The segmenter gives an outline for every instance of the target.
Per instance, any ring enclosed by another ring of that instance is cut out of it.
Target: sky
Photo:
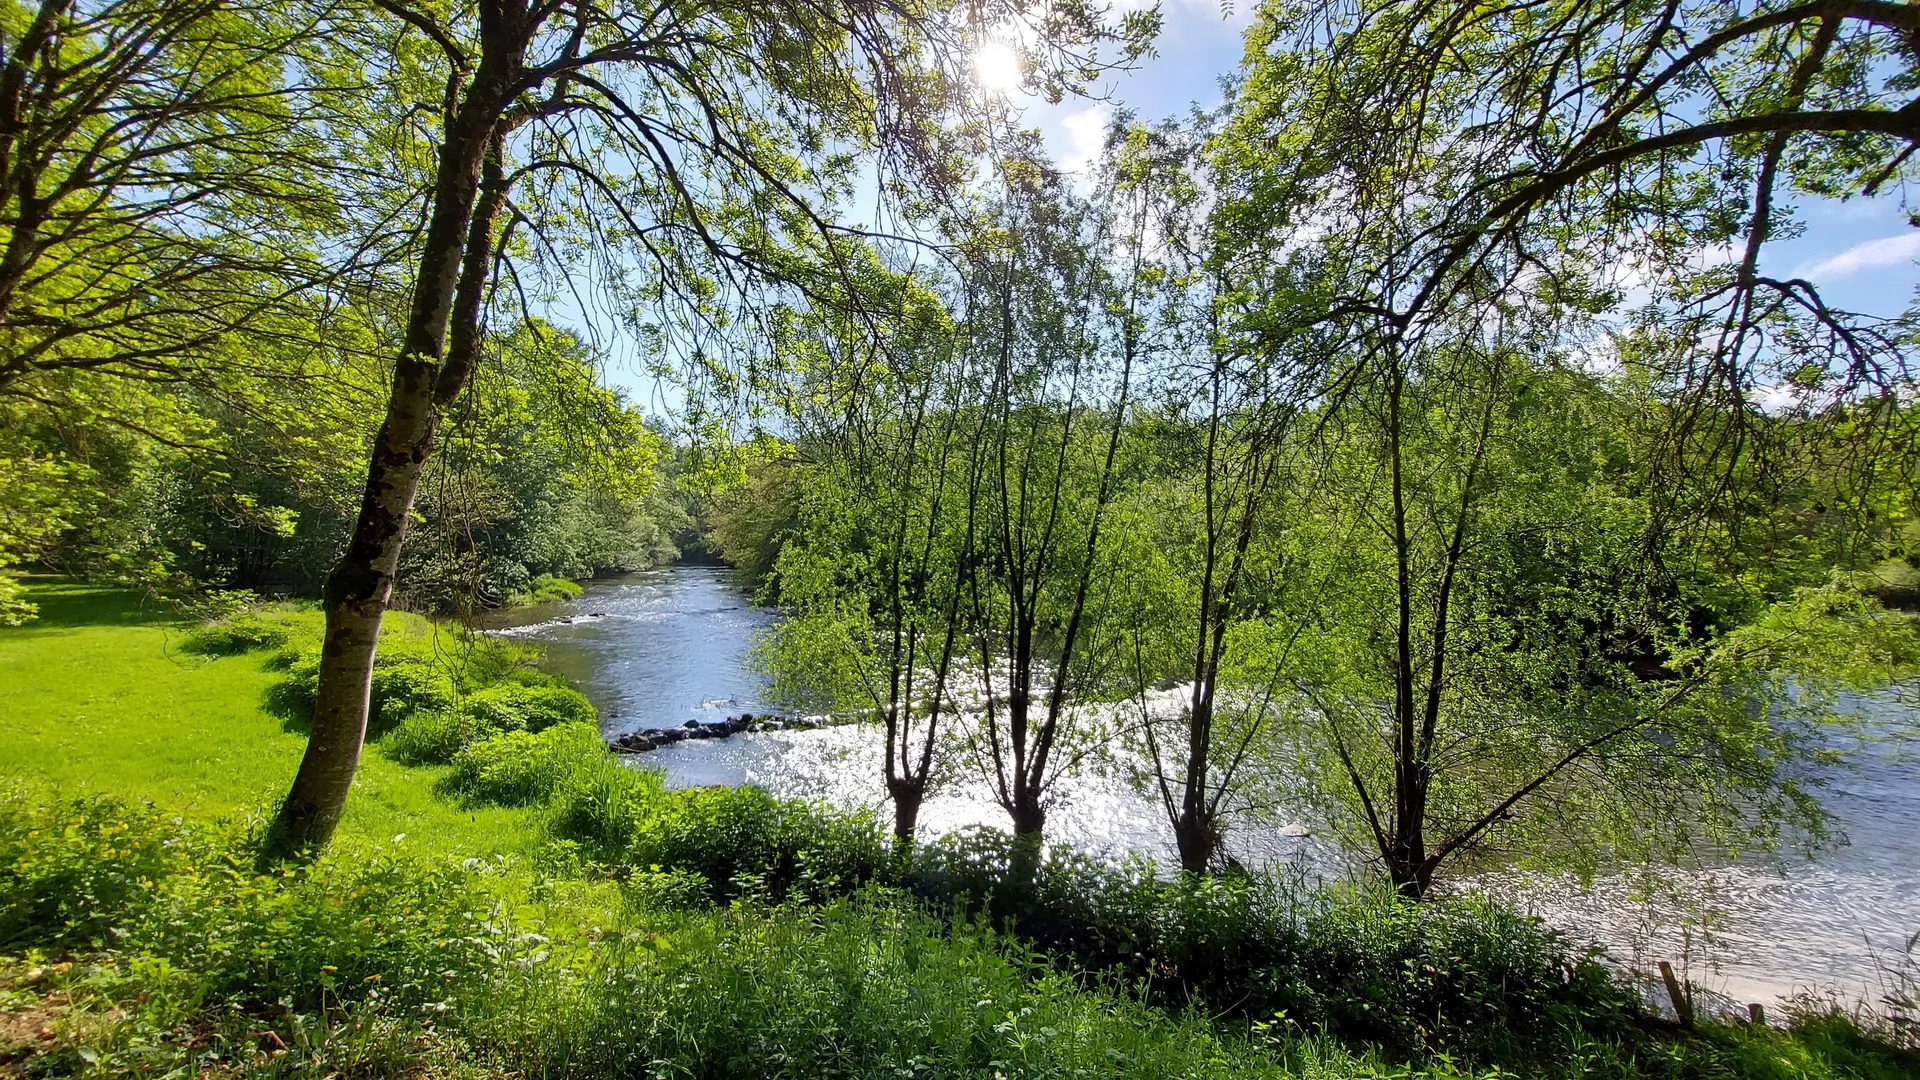
[[[1070,99],[1053,106],[1038,98],[1016,97],[1026,126],[1039,129],[1056,163],[1070,172],[1085,167],[1099,151],[1107,125],[1116,109],[1130,110],[1145,122],[1188,115],[1194,107],[1213,108],[1223,100],[1220,78],[1238,68],[1242,55],[1242,36],[1252,14],[1253,0],[1232,0],[1225,14],[1216,0],[1162,0],[1163,27],[1153,54],[1128,71],[1112,73],[1093,88],[1097,99]],[[1796,209],[1805,230],[1801,236],[1769,242],[1760,269],[1771,276],[1803,277],[1817,284],[1830,305],[1870,315],[1895,316],[1914,302],[1914,286],[1920,283],[1920,230],[1907,224],[1897,193],[1847,202],[1803,201]],[[612,383],[627,387],[652,408],[672,401],[651,378],[616,360],[607,374]]]

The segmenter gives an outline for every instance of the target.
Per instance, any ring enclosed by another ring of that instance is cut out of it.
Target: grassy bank
[[[1528,922],[1494,908],[1287,894],[1255,882],[1169,883],[1056,855],[1025,886],[1009,888],[1010,850],[990,836],[947,842],[901,860],[869,820],[743,791],[672,792],[608,756],[572,695],[507,651],[490,651],[407,618],[394,618],[376,691],[381,715],[335,852],[311,867],[263,877],[251,871],[252,834],[299,759],[298,717],[311,673],[312,613],[290,609],[200,632],[117,593],[44,584],[34,589],[45,620],[0,639],[0,1075],[171,1076],[1311,1077],[1422,1076],[1891,1078],[1911,1074],[1913,1061],[1831,1018],[1786,1031],[1709,1027],[1690,1035],[1666,1032],[1636,1016],[1602,973]]]
[[[81,585],[39,584],[29,589],[42,614],[33,622],[0,634],[0,769],[62,794],[107,793],[199,819],[244,818],[270,811],[290,780],[304,746],[304,736],[262,705],[283,676],[269,651],[212,657],[185,649],[192,625],[164,608],[146,605],[128,594]],[[340,833],[346,844],[400,842],[429,850],[478,854],[526,851],[539,840],[537,825],[529,811],[496,807],[459,807],[432,794],[434,774],[401,766],[376,753],[366,754]],[[422,635],[423,624],[390,615],[396,633]]]

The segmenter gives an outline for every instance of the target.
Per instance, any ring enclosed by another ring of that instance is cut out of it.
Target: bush
[[[1599,1037],[1614,1037],[1633,1014],[1631,1003],[1603,966],[1530,917],[1476,899],[1435,899],[1414,905],[1387,892],[1350,894],[1295,888],[1269,877],[1157,878],[1149,864],[1136,860],[1109,866],[1068,850],[1050,849],[1025,879],[1017,872],[1015,840],[1002,832],[978,830],[944,838],[917,851],[906,881],[922,897],[977,909],[1058,958],[1092,970],[1121,972],[1167,1003],[1206,1002],[1220,1011],[1261,1020],[1281,1013],[1312,1031],[1383,1045],[1403,1056],[1445,1051],[1491,1060],[1526,1059],[1573,1027]]]
[[[447,724],[435,721],[425,725],[437,738],[403,740],[399,760],[444,763],[465,742],[510,730],[538,730],[559,722],[596,719],[592,704],[558,678],[531,666],[538,652],[526,646],[480,635],[456,639],[416,616],[390,612],[381,634],[372,681],[369,736],[378,738],[422,714],[462,714],[470,729],[458,745],[446,744]],[[292,728],[303,730],[311,716],[318,690],[319,650],[317,642],[297,639],[278,658],[286,674],[268,693],[268,706]]]
[[[15,792],[0,807],[0,949],[94,950],[138,956],[192,982],[193,996],[243,1007],[270,1005],[285,999],[299,1008],[373,994],[421,1003],[445,995],[449,982],[477,977],[489,966],[483,905],[466,870],[442,864],[347,856],[276,874],[255,874],[248,839],[194,828],[147,808],[100,797],[36,803]]]
[[[604,862],[620,861],[631,849],[636,835],[666,797],[661,774],[655,770],[626,767],[604,748],[601,753],[574,770],[555,792],[550,830],[559,838],[577,843],[586,855]]]
[[[237,655],[253,651],[285,648],[297,637],[310,635],[320,615],[310,608],[291,604],[263,604],[247,608],[234,614],[207,622],[188,632],[181,648],[190,653],[212,656]]]
[[[405,765],[442,765],[452,763],[464,748],[507,733],[537,733],[561,726],[597,731],[597,713],[585,697],[565,686],[513,682],[482,689],[457,708],[411,712],[380,739],[379,746],[388,758]]]
[[[444,664],[430,659],[423,660],[404,652],[391,656],[384,651],[377,654],[372,678],[368,732],[374,738],[397,726],[411,715],[426,712],[451,712],[461,696],[453,676]],[[282,655],[287,674],[268,693],[268,708],[281,717],[291,729],[305,730],[317,701],[320,656],[317,648],[305,649],[295,647]]]
[[[707,880],[718,901],[746,894],[775,900],[795,894],[817,901],[852,890],[880,876],[888,867],[890,847],[870,815],[845,813],[819,804],[775,799],[759,789],[715,787],[670,792],[659,812],[646,820],[633,836],[629,856],[636,865],[695,872]]]
[[[189,867],[199,845],[178,818],[164,818],[150,806],[133,806],[108,798],[94,797],[39,803],[16,788],[0,800],[0,949],[102,947],[135,908],[147,900],[151,884]]]
[[[584,590],[579,584],[569,579],[552,575],[541,575],[531,580],[525,589],[512,593],[508,602],[515,606],[532,606],[544,603],[574,600],[579,598]]]
[[[582,694],[563,685],[530,685],[508,682],[476,690],[463,704],[466,715],[476,721],[476,725],[498,731],[519,731],[537,732],[552,726],[569,722],[592,724],[597,720],[596,710]]]
[[[1220,1029],[1201,1014],[1170,1015],[1148,1007],[1114,984],[1088,986],[977,926],[933,918],[882,894],[863,895],[824,908],[751,906],[655,919],[655,931],[613,941],[592,972],[561,972],[515,987],[523,996],[500,1001],[479,1026],[503,1070],[514,1075],[598,1077],[1055,1077],[1234,1080],[1311,1076],[1325,1080],[1390,1075],[1374,1058],[1337,1047],[1309,1048],[1314,1060],[1303,1068]]]
[[[575,722],[555,725],[539,732],[509,731],[468,744],[452,758],[453,771],[442,781],[443,789],[470,804],[524,806],[546,801],[574,772],[608,754],[593,726]]]
[[[408,766],[443,765],[451,763],[464,746],[496,732],[478,732],[466,716],[452,712],[420,712],[409,715],[381,738],[377,744],[382,753],[391,760]]]

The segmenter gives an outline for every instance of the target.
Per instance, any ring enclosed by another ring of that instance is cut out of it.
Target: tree
[[[1088,735],[1077,712],[1103,690],[1114,660],[1104,621],[1106,597],[1097,590],[1109,555],[1102,531],[1119,490],[1119,453],[1127,427],[1140,342],[1137,324],[1102,263],[1106,222],[1032,151],[1011,155],[1001,164],[1001,193],[971,251],[970,346],[980,350],[986,383],[977,443],[982,459],[966,497],[974,546],[962,564],[963,616],[980,682],[981,705],[962,736],[1028,854],[1035,854],[1053,791]]]
[[[883,193],[907,170],[937,190],[956,175],[939,138],[938,122],[960,103],[946,77],[960,70],[975,26],[1034,18],[1065,46],[1096,44],[1103,32],[1080,7],[1036,14],[976,5],[959,16],[934,8],[855,0],[831,6],[701,0],[636,8],[593,3],[484,0],[447,18],[400,0],[376,0],[393,21],[376,28],[366,56],[401,86],[428,88],[427,71],[444,73],[443,89],[422,105],[439,120],[423,229],[412,254],[412,290],[384,420],[373,444],[364,496],[348,547],[324,590],[327,623],[312,736],[267,848],[269,859],[324,845],[341,813],[363,743],[372,660],[411,508],[442,414],[464,389],[473,368],[493,287],[503,278],[524,299],[528,283],[512,258],[516,234],[534,257],[599,251],[600,286],[656,317],[649,338],[699,364],[715,362],[756,322],[748,300],[777,285],[804,291],[840,277],[847,229],[832,222],[833,201],[853,178],[852,149],[878,151]],[[429,41],[437,56],[416,68],[410,46],[377,37],[396,28]],[[1136,50],[1152,20],[1131,21]]]
[[[801,315],[782,351],[793,374],[787,414],[805,460],[797,528],[778,556],[777,593],[791,617],[778,628],[771,654],[782,692],[839,710],[854,710],[877,721],[883,735],[882,779],[894,809],[894,835],[902,845],[913,841],[922,804],[935,777],[947,720],[965,704],[961,569],[975,547],[979,519],[981,409],[969,400],[978,373],[968,363],[959,332],[939,294],[916,273],[891,273],[875,265],[866,313],[855,319],[843,308],[814,308]]]
[[[277,313],[329,278],[313,243],[315,231],[333,220],[334,161],[319,136],[338,102],[327,86],[304,79],[303,56],[318,47],[314,12],[239,12],[216,0],[44,0],[32,8],[10,1],[0,12],[0,326],[0,392],[51,405],[62,384],[40,378],[51,372],[84,372],[164,383],[217,381],[216,372],[261,372],[225,345],[237,334],[275,335]]]
[[[1839,458],[1863,462],[1872,482],[1840,483],[1857,521],[1887,520],[1886,473],[1907,468],[1896,431],[1913,419],[1898,403],[1911,386],[1895,325],[1830,309],[1811,284],[1761,274],[1763,245],[1787,227],[1775,190],[1873,191],[1905,169],[1917,130],[1903,95],[1913,57],[1906,10],[1877,5],[1635,7],[1581,2],[1443,9],[1389,0],[1356,8],[1270,6],[1260,18],[1234,120],[1214,151],[1229,191],[1217,220],[1251,288],[1235,322],[1274,355],[1318,353],[1316,430],[1331,463],[1323,552],[1353,582],[1315,643],[1335,677],[1297,686],[1368,842],[1402,892],[1422,896],[1440,865],[1494,839],[1524,847],[1551,821],[1584,841],[1638,832],[1669,855],[1685,847],[1661,822],[1752,839],[1818,821],[1790,769],[1824,692],[1847,679],[1886,678],[1912,656],[1909,625],[1751,541],[1707,547],[1754,523],[1756,506],[1793,488],[1791,471],[1837,481]],[[1801,697],[1782,701],[1777,672],[1799,673]],[[1762,410],[1760,390],[1789,390],[1790,408]],[[1816,429],[1846,453],[1806,453]],[[1626,286],[1639,283],[1652,301],[1624,311]],[[1704,584],[1744,578],[1759,585],[1745,594]],[[1730,265],[1701,257],[1723,243],[1737,251]]]
[[[1274,700],[1255,683],[1235,685],[1244,628],[1256,612],[1276,613],[1285,570],[1270,564],[1295,461],[1289,433],[1302,405],[1293,370],[1233,339],[1220,322],[1230,291],[1212,248],[1206,209],[1203,149],[1210,120],[1144,127],[1122,117],[1111,130],[1101,168],[1100,198],[1116,218],[1115,274],[1124,282],[1126,315],[1148,386],[1159,402],[1133,421],[1139,456],[1157,463],[1122,501],[1122,518],[1116,521],[1116,592],[1133,605],[1130,630],[1139,737],[1150,769],[1147,785],[1168,817],[1183,870],[1202,874],[1221,862],[1227,803],[1258,747]],[[1147,702],[1150,687],[1177,680],[1184,699],[1176,716]]]

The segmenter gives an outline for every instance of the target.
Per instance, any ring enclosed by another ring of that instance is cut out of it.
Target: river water
[[[1843,842],[1811,859],[1790,855],[1733,862],[1693,875],[1675,895],[1649,896],[1624,879],[1603,879],[1584,885],[1565,879],[1491,873],[1460,883],[1517,903],[1573,934],[1605,946],[1614,958],[1644,972],[1665,958],[1700,985],[1737,1001],[1763,1001],[1807,990],[1851,1000],[1875,1000],[1920,926],[1920,773],[1907,753],[1887,748],[1830,775],[1822,796]],[[581,600],[519,614],[499,632],[544,646],[548,668],[572,678],[599,707],[604,735],[770,710],[749,659],[755,633],[775,619],[730,584],[723,567],[680,565],[589,585]],[[884,812],[877,733],[852,726],[684,742],[633,760],[663,769],[670,786],[752,783],[781,796],[814,798]],[[1136,851],[1171,862],[1172,837],[1160,813],[1117,769],[1092,766],[1075,776],[1048,818],[1048,840],[1113,854]],[[1347,864],[1341,853],[1299,825],[1231,834],[1228,847],[1246,864],[1287,867],[1312,878],[1334,876]],[[930,796],[921,816],[922,831],[935,834],[975,825],[1002,826],[1005,818],[978,778],[960,774]],[[1886,694],[1853,703],[1870,717],[1920,707]]]

